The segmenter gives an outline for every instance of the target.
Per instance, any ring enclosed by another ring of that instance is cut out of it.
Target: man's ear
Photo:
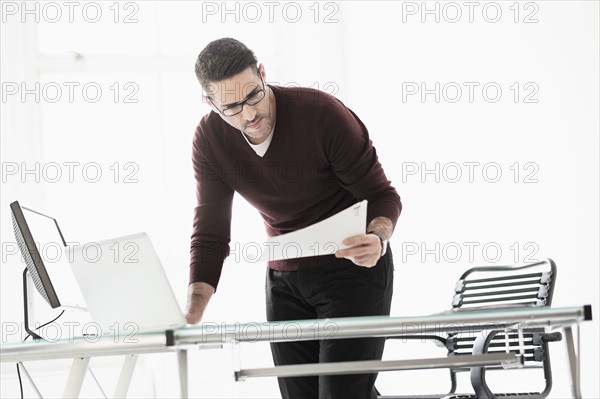
[[[258,66],[258,70],[264,82],[265,81],[266,83],[266,74],[264,66],[261,62]]]

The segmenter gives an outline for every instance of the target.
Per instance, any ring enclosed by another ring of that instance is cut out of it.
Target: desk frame
[[[571,377],[572,393],[574,398],[581,398],[580,373],[580,341],[579,322],[591,320],[591,305],[565,308],[515,308],[474,311],[449,312],[425,316],[403,317],[387,317],[383,316],[340,318],[260,323],[270,333],[266,336],[248,336],[248,329],[258,327],[258,323],[239,323],[215,329],[215,325],[206,323],[163,332],[138,334],[136,343],[125,343],[103,338],[94,343],[78,339],[67,342],[47,343],[20,343],[3,345],[0,351],[0,361],[17,363],[25,361],[66,358],[87,359],[97,356],[126,355],[131,359],[124,364],[117,386],[125,394],[135,366],[136,355],[144,353],[177,352],[180,377],[180,397],[188,398],[187,365],[187,348],[191,345],[203,348],[221,346],[226,343],[259,342],[276,342],[308,340],[321,339],[403,336],[427,333],[439,333],[441,327],[444,332],[458,332],[493,324],[493,328],[505,328],[523,324],[564,330]],[[352,362],[337,363],[344,373],[448,367],[457,367],[447,358],[394,361]],[[337,372],[326,363],[305,365],[281,366],[263,369],[236,369],[234,375],[238,380],[250,377],[263,376],[318,375]],[[85,374],[84,362],[74,361],[65,394],[78,394]],[[463,358],[470,362],[460,366],[471,366],[496,364],[512,366],[520,361],[511,355],[495,358],[486,353],[485,358]],[[292,322],[301,334],[290,341],[286,330]],[[577,346],[571,329],[574,324],[577,328]],[[332,337],[330,328],[333,322],[338,329]]]

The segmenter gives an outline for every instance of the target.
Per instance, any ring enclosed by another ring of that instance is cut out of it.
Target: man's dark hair
[[[208,83],[221,81],[229,78],[243,71],[249,67],[252,67],[254,72],[258,75],[257,60],[253,52],[245,45],[236,39],[230,38],[222,38],[211,42],[202,50],[197,59],[195,66],[195,73],[203,88],[206,89]]]

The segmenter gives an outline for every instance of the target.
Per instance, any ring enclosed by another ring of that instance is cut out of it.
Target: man
[[[189,323],[198,323],[218,284],[223,263],[229,252],[232,201],[234,192],[238,192],[261,213],[269,237],[291,232],[320,221],[364,199],[368,200],[367,233],[347,238],[344,244],[350,247],[335,254],[269,261],[266,279],[267,320],[272,321],[390,314],[393,280],[393,259],[388,243],[401,210],[400,198],[385,176],[365,126],[353,112],[332,96],[310,88],[287,88],[266,84],[265,68],[245,45],[234,39],[224,38],[209,43],[199,55],[196,64],[196,74],[213,111],[202,118],[195,132],[193,143],[193,163],[197,185],[198,205],[195,209],[191,247],[190,279],[186,317]],[[381,359],[384,343],[381,338],[271,343],[273,358],[275,365],[340,361]],[[282,378],[278,380],[283,398],[375,398],[374,382],[377,374]]]

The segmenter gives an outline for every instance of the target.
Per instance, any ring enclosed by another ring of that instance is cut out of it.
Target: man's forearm
[[[375,217],[369,224],[367,228],[367,232],[375,231],[383,235],[388,241],[391,237],[393,232],[393,226],[392,222],[389,218],[385,217]]]
[[[188,295],[186,309],[186,319],[188,323],[195,324],[200,321],[207,305],[215,290],[213,286],[204,282],[195,282],[188,285]]]

